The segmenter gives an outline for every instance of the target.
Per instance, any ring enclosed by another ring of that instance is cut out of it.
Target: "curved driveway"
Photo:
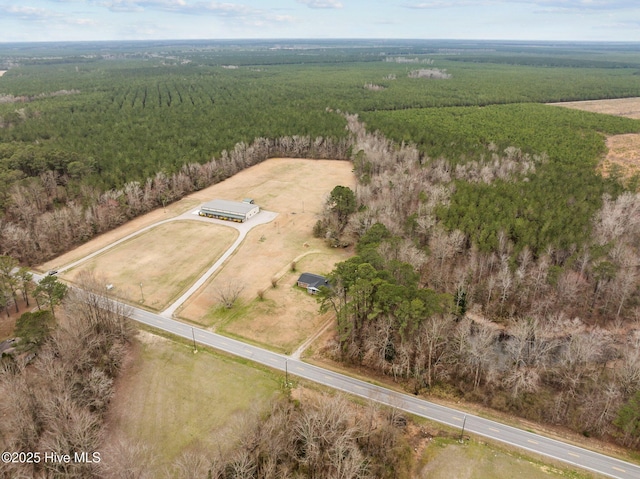
[[[242,223],[238,223],[201,217],[195,213],[195,218],[199,220],[232,227],[239,231],[239,236],[235,241],[219,259],[181,296],[170,306],[160,313],[164,317],[172,317],[175,311],[208,280],[221,265],[229,258],[242,242],[250,230],[256,226],[270,222],[277,216],[277,213],[261,210],[257,215]],[[175,219],[195,219],[189,217],[187,212]]]
[[[239,233],[238,237],[234,242],[216,262],[182,295],[173,303],[159,314],[165,317],[171,317],[178,308],[208,280],[214,273],[234,252],[240,245],[250,230],[255,227],[272,221],[279,213],[262,210],[256,215],[243,223],[234,222],[198,216],[199,208],[198,208],[172,218],[162,220],[142,228],[78,260],[59,268],[57,272],[62,273],[75,267],[103,253],[128,240],[165,223],[181,220],[196,220],[220,225],[236,229]]]

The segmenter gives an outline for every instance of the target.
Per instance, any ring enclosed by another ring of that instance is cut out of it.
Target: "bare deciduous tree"
[[[232,280],[216,288],[215,293],[214,292],[216,298],[225,308],[230,309],[233,307],[240,295],[244,289],[244,285],[243,285],[236,281]]]

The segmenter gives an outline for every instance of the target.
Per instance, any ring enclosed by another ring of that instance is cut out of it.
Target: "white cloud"
[[[295,0],[299,3],[306,5],[310,8],[317,9],[340,9],[344,7],[341,2],[337,0]]]
[[[440,9],[475,6],[487,6],[501,2],[489,1],[458,0],[436,0],[424,2],[404,4],[404,8],[417,9]]]
[[[502,4],[523,4],[546,10],[561,11],[617,10],[638,8],[638,3],[634,0],[434,0],[430,1],[407,3],[403,5],[405,8],[416,9],[441,9],[461,7],[485,7]]]
[[[15,17],[24,20],[41,20],[59,16],[54,12],[40,8],[29,7],[23,6],[9,5],[7,6],[0,6],[0,10],[5,15],[9,17]]]

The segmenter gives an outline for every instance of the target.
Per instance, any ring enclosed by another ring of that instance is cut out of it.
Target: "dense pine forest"
[[[640,444],[639,268],[640,238],[640,201],[637,177],[623,182],[615,174],[603,179],[596,167],[606,153],[605,137],[640,132],[638,120],[559,108],[546,103],[640,96],[640,48],[633,44],[366,41],[230,42],[19,44],[0,46],[0,145],[0,251],[26,265],[41,262],[131,218],[225,178],[264,159],[276,156],[352,159],[358,180],[357,191],[335,190],[313,232],[336,246],[354,246],[355,256],[332,272],[334,288],[321,295],[321,307],[337,312],[339,336],[326,354],[389,375],[412,391],[459,397],[636,447]]]

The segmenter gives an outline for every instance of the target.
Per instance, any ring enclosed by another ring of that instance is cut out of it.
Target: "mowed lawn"
[[[108,444],[122,438],[133,444],[142,443],[150,447],[159,470],[173,463],[183,452],[211,452],[229,444],[244,416],[266,411],[274,398],[278,396],[282,379],[276,374],[200,349],[196,355],[190,346],[141,331],[135,361],[118,384],[108,420]]]
[[[82,270],[94,271],[108,283],[113,285],[112,293],[117,297],[134,302],[141,302],[144,296],[144,305],[155,310],[163,310],[205,272],[231,245],[238,235],[238,231],[230,227],[189,220],[178,220],[159,225],[111,249],[64,275],[64,277],[73,281]]]
[[[255,297],[248,301],[242,300],[237,307],[228,310],[222,307],[211,308],[203,320],[207,326],[212,326],[220,333],[256,343],[281,353],[290,354],[307,339],[313,335],[325,323],[336,316],[333,312],[319,314],[319,306],[315,296],[309,295],[305,289],[296,286],[298,277],[302,271],[310,271],[320,274],[328,274],[333,268],[336,262],[348,258],[349,252],[342,250],[312,251],[296,260],[296,271],[285,269],[279,279],[277,287],[265,286],[262,299]]]

